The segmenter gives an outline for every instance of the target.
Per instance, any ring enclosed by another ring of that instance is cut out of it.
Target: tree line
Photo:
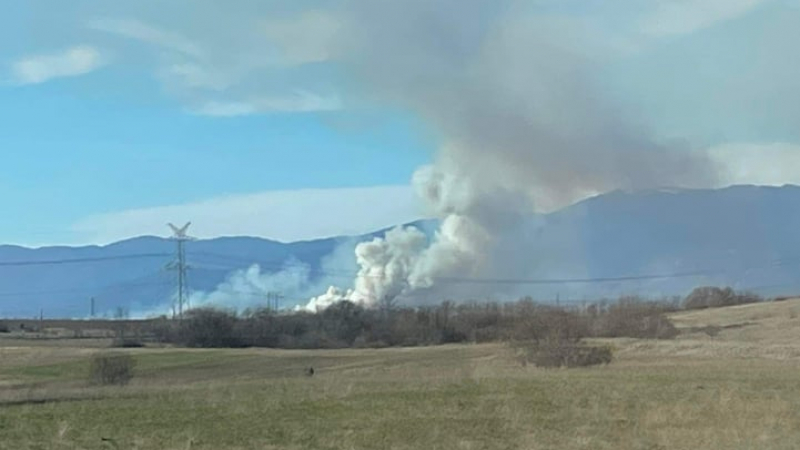
[[[446,301],[434,306],[412,307],[397,307],[388,303],[377,308],[366,308],[350,301],[342,301],[316,313],[300,311],[279,314],[269,309],[252,309],[240,314],[224,309],[202,308],[189,310],[181,321],[161,321],[153,330],[160,341],[193,347],[225,347],[322,348],[412,346],[467,342],[536,341],[556,337],[572,340],[594,337],[621,337],[670,339],[679,333],[665,315],[673,311],[760,301],[764,299],[753,294],[737,293],[730,289],[704,287],[697,289],[684,299],[677,298],[651,301],[636,297],[623,297],[613,301],[604,301],[578,306],[560,306],[538,303],[529,298],[507,303],[481,302],[457,303]]]

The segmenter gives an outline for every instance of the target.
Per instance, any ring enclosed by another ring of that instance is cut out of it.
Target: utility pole
[[[179,228],[171,223],[167,224],[174,233],[170,238],[176,242],[176,253],[175,260],[166,266],[168,270],[173,270],[177,272],[177,288],[176,297],[173,306],[173,318],[183,319],[184,307],[189,308],[188,298],[189,292],[187,280],[187,274],[189,267],[186,263],[185,248],[185,243],[193,239],[187,235],[187,231],[192,222],[187,222],[183,227]]]
[[[280,293],[275,291],[271,291],[267,293],[267,301],[268,309],[275,311],[277,313],[279,310],[280,305],[280,301],[286,298]]]
[[[95,298],[93,297],[91,297],[90,302],[90,317],[93,318],[95,317]]]

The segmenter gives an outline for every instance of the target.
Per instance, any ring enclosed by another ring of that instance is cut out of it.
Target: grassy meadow
[[[171,348],[126,349],[136,360],[135,377],[126,387],[95,387],[87,382],[91,355],[106,351],[95,342],[0,339],[0,449],[624,449],[796,449],[800,437],[800,300],[678,313],[670,318],[683,332],[677,339],[666,341],[616,339],[604,341],[615,347],[615,359],[610,365],[576,369],[544,369],[520,365],[510,349],[500,344],[442,346],[438,347],[311,351],[255,349],[194,350]],[[316,369],[313,378],[304,373],[309,365]]]

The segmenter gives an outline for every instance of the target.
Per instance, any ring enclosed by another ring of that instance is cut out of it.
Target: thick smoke
[[[288,260],[280,271],[274,272],[264,271],[259,264],[253,264],[245,268],[234,270],[226,276],[225,280],[218,284],[213,291],[195,291],[190,294],[188,300],[188,308],[203,308],[207,307],[220,308],[241,312],[250,308],[259,308],[265,306],[268,294],[272,292],[286,293],[300,297],[307,296],[324,288],[324,283],[334,281],[330,279],[314,282],[310,266],[295,260]],[[168,316],[174,313],[174,304],[177,294],[173,292],[162,304],[142,310],[133,311],[132,316],[136,318],[149,318],[164,315]]]
[[[263,272],[257,263],[247,268],[234,271],[212,292],[205,292],[201,291],[193,293],[190,298],[191,307],[223,307],[239,311],[255,306],[260,306],[264,304],[270,292],[282,292],[294,293],[307,291],[311,278],[311,272],[308,265],[297,262],[289,262],[284,269],[276,273]]]
[[[356,260],[360,268],[355,281],[353,289],[345,291],[332,286],[323,294],[312,299],[306,307],[311,310],[324,308],[337,301],[345,299],[368,305],[374,305],[387,298],[392,299],[404,293],[409,287],[409,279],[428,243],[427,236],[414,227],[398,227],[386,233],[385,237],[359,244],[355,250]]]
[[[657,141],[642,126],[633,122],[606,96],[594,75],[603,60],[614,56],[601,50],[572,22],[547,20],[531,12],[533,2],[485,1],[476,0],[408,1],[359,1],[339,12],[341,24],[334,54],[353,82],[353,93],[368,102],[377,102],[407,109],[422,118],[440,138],[442,145],[431,166],[419,169],[412,180],[430,211],[442,224],[429,245],[419,231],[403,227],[356,249],[360,270],[351,291],[332,289],[308,305],[315,308],[345,298],[372,305],[389,295],[411,303],[461,296],[498,295],[511,292],[510,285],[494,284],[469,285],[458,280],[473,278],[510,278],[530,275],[536,255],[526,251],[529,218],[535,210],[553,209],[592,194],[618,189],[676,186],[688,187],[713,184],[714,171],[710,162],[684,145]]]
[[[281,293],[283,300],[279,306],[283,311],[299,302],[303,302],[332,285],[352,280],[354,272],[351,268],[356,266],[355,250],[359,244],[355,239],[342,239],[337,244],[333,251],[322,259],[318,266],[312,266],[307,263],[294,259],[287,260],[277,271],[254,264],[232,271],[213,290],[205,291],[198,290],[191,292],[188,300],[191,308],[210,307],[227,309],[241,312],[250,308],[259,308],[265,306],[269,292]],[[173,314],[173,302],[177,295],[174,291],[157,306],[132,311],[132,316],[142,318]],[[192,266],[203,267],[204,260],[200,259],[192,262]]]

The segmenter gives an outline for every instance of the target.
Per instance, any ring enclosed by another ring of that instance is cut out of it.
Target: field
[[[163,348],[126,349],[137,361],[135,376],[129,386],[110,388],[91,387],[86,380],[91,355],[104,351],[101,340],[0,339],[0,449],[542,449],[795,449],[800,436],[800,301],[792,301],[678,313],[670,318],[684,333],[672,341],[609,340],[616,350],[613,364],[591,368],[549,370],[520,365],[509,348],[499,344],[368,350],[288,351],[260,349],[226,350],[194,350]],[[310,378],[304,370],[311,365],[317,372]]]

